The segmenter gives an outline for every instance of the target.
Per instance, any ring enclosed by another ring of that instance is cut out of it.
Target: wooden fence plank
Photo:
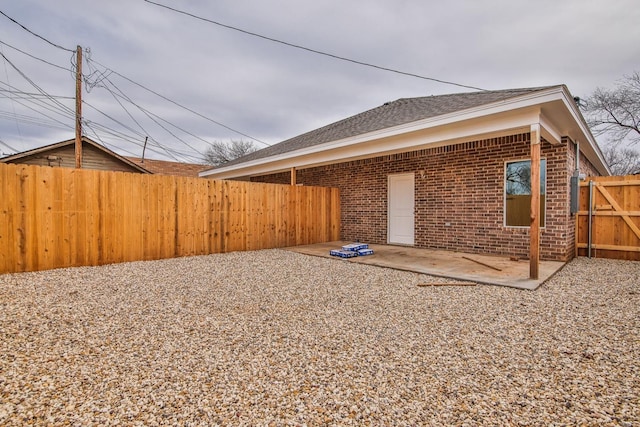
[[[623,251],[636,252],[640,252],[640,246],[622,246],[618,245],[596,244],[592,244],[592,249],[598,249],[614,251]],[[579,243],[577,247],[586,249],[588,245],[585,243]]]
[[[0,273],[86,265],[97,265],[127,261],[242,250],[281,247],[339,239],[340,220],[339,189],[226,181],[213,181],[197,178],[186,178],[22,165],[0,164]]]
[[[620,212],[624,210],[608,190],[607,190],[601,186],[596,186],[596,187],[609,203],[610,203],[614,210]],[[624,221],[640,240],[640,228],[634,224],[628,215],[622,215],[622,218]],[[625,199],[622,197],[623,201]]]
[[[589,179],[594,181],[592,221],[591,225],[593,238],[591,242],[592,256],[636,260],[640,260],[640,180],[635,176],[623,177],[594,177]],[[580,183],[580,204],[576,222],[576,246],[577,254],[585,256],[588,252],[588,208],[589,182]]]

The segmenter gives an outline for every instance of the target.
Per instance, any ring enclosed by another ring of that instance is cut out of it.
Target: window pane
[[[531,161],[507,162],[505,174],[505,224],[508,226],[530,226],[531,191]],[[541,210],[540,215],[540,223],[543,227],[545,222],[546,188],[546,161],[542,158],[540,166],[540,177],[541,183],[540,188],[541,192],[540,205]]]

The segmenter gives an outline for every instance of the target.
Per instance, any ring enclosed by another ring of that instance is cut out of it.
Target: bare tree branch
[[[252,141],[236,140],[231,140],[230,142],[214,141],[204,154],[204,159],[206,163],[215,166],[220,166],[230,161],[256,151],[257,149]]]
[[[632,143],[640,143],[640,73],[635,71],[632,75],[626,76],[611,90],[597,88],[587,100],[585,109],[588,123],[595,135],[607,135],[613,143],[619,143],[626,139]]]
[[[603,149],[603,153],[607,162],[609,165],[611,170],[614,175],[631,175],[640,173],[640,152],[630,148],[622,147],[617,144],[609,144]]]

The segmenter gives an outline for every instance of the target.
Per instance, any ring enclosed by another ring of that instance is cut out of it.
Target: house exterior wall
[[[504,194],[505,162],[530,159],[530,134],[519,134],[337,164],[298,170],[296,177],[298,184],[339,187],[341,196],[341,239],[380,244],[387,244],[387,175],[401,173],[415,173],[415,247],[512,256],[529,258],[529,227],[505,227],[504,222]],[[570,178],[575,168],[575,148],[571,142],[553,146],[543,141],[541,155],[547,162],[546,224],[542,231],[540,248],[542,259],[566,261],[574,257],[575,219],[570,213]],[[288,172],[252,178],[253,181],[289,184],[290,176]],[[582,160],[581,168],[595,174],[595,169]]]
[[[575,161],[577,148],[574,142],[568,138],[564,138],[562,143],[567,144],[567,169],[569,172],[569,178],[573,175],[576,168]],[[566,246],[565,251],[569,253],[573,252],[575,255],[576,229],[575,224],[576,218],[575,216],[571,216],[570,220],[572,224],[568,227],[565,242]],[[598,176],[600,175],[595,167],[582,155],[580,157],[580,163],[578,167],[580,174],[584,174],[586,176]],[[567,200],[570,201],[570,188],[568,185],[567,190]]]
[[[12,163],[46,166],[75,168],[75,149],[74,145],[69,145],[52,149],[18,159]],[[88,144],[83,144],[82,153],[82,169],[90,169],[116,171],[140,173],[139,170],[125,163],[114,157],[108,155],[104,152]],[[49,159],[56,156],[56,159]]]

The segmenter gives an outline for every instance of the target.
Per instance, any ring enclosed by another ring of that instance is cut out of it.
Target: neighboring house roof
[[[155,174],[184,176],[189,177],[198,177],[199,172],[210,168],[210,166],[199,164],[193,164],[177,162],[148,159],[144,159],[133,157],[127,157],[127,159],[138,165],[143,167]]]
[[[73,146],[75,146],[75,139],[70,139],[19,153],[1,158],[0,162],[5,163],[26,163],[34,159],[47,159],[48,153],[59,152],[65,149],[69,149],[73,150]],[[83,151],[88,148],[111,160],[115,164],[125,165],[128,170],[136,171],[142,173],[151,173],[148,169],[136,164],[128,159],[99,144],[84,135],[82,138]],[[83,168],[87,168],[95,169],[94,164],[88,167],[89,162],[83,162]],[[62,159],[57,158],[53,160],[49,159],[49,163],[62,161]],[[75,166],[75,158],[73,164],[65,165],[71,167]],[[41,161],[36,164],[43,164]]]
[[[543,122],[542,134],[545,139],[558,141],[565,135],[588,145],[585,151],[590,160],[602,173],[607,174],[608,170],[602,154],[566,86],[559,85],[542,87],[476,92],[400,99],[306,133],[231,161],[219,167],[204,171],[199,175],[220,178],[244,177],[287,170],[292,167],[301,168],[423,148],[435,144],[449,143],[480,136],[485,136],[510,130],[530,130],[529,125]],[[414,132],[420,132],[420,138]]]

